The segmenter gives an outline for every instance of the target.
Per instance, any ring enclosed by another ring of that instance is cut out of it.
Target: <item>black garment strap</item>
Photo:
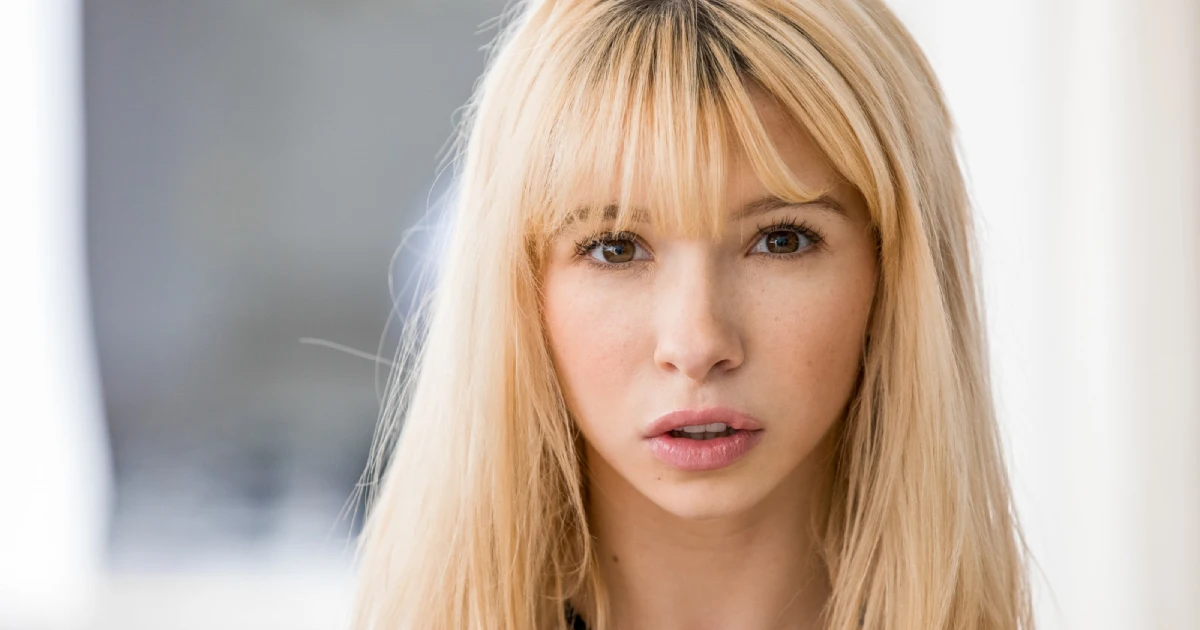
[[[569,602],[564,603],[564,610],[565,618],[571,630],[588,630],[588,627],[584,620],[576,612]]]

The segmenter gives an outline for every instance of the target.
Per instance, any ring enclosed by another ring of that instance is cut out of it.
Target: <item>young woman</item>
[[[471,106],[453,225],[427,321],[417,332],[415,362],[393,386],[375,464],[387,464],[363,535],[357,629],[817,629],[1008,629],[1032,627],[1022,547],[997,436],[971,245],[972,222],[946,110],[931,70],[907,32],[878,0],[542,0],[516,8]]]

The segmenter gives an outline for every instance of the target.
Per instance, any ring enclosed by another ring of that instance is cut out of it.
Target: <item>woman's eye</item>
[[[764,233],[760,238],[752,251],[757,253],[780,254],[787,254],[796,253],[812,245],[812,240],[796,229],[776,229]]]
[[[597,240],[588,251],[588,255],[601,262],[611,264],[619,264],[648,258],[644,249],[633,238],[610,238]]]

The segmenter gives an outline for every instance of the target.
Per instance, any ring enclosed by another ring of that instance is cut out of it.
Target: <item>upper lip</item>
[[[657,418],[648,428],[645,437],[650,438],[659,436],[682,427],[718,423],[723,423],[731,428],[741,430],[760,430],[761,426],[755,419],[748,415],[726,407],[711,407],[702,409],[683,409],[667,413]]]

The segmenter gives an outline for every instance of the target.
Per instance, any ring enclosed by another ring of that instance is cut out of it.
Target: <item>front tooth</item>
[[[684,432],[693,434],[698,433],[702,433],[706,431],[706,425],[699,425],[697,426],[688,426],[681,428]]]
[[[709,424],[705,426],[706,432],[713,433],[719,433],[724,431],[727,429],[727,425],[724,423],[719,423],[715,423]]]

